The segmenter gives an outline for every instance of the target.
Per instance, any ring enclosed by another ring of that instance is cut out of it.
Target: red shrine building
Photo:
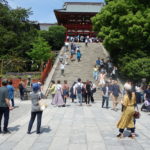
[[[104,3],[88,2],[65,2],[62,9],[58,9],[54,10],[54,12],[55,14],[59,25],[63,25],[67,29],[66,36],[84,36],[95,37],[96,35],[96,33],[92,30],[92,26],[91,17],[95,16],[101,10],[104,5]]]

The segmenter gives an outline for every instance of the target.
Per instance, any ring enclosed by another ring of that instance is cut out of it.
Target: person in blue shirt
[[[99,66],[100,66],[100,58],[98,56],[98,59],[96,61],[96,65]]]
[[[81,57],[81,53],[80,50],[77,50],[77,55],[76,53],[77,57],[78,62],[79,62]]]
[[[12,103],[12,107],[14,107],[14,88],[12,84],[12,81],[8,81],[8,86],[7,84],[8,92],[8,98],[10,99]]]

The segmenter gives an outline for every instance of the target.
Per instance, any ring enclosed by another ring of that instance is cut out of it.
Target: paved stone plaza
[[[113,111],[110,109],[100,108],[102,102],[98,101],[90,106],[86,106],[85,103],[82,107],[75,103],[70,103],[70,100],[68,100],[68,106],[59,108],[51,106],[48,99],[49,107],[45,110],[43,114],[42,127],[42,133],[39,135],[36,134],[36,126],[33,126],[33,131],[31,135],[26,134],[29,120],[30,118],[30,101],[19,102],[17,99],[17,104],[18,108],[16,108],[11,112],[9,128],[12,133],[7,135],[1,134],[0,137],[0,149],[3,150],[29,150],[27,149],[34,150],[79,150],[77,149],[84,150],[150,150],[150,121],[148,113],[142,113],[141,119],[137,120],[136,127],[136,132],[138,136],[134,140],[127,137],[120,139],[116,138],[118,131],[116,128],[116,124],[118,120],[121,113],[119,109],[118,112]]]
[[[127,137],[121,139],[115,138],[119,131],[116,127],[117,122],[121,114],[121,109],[116,112],[110,109],[101,108],[101,93],[98,89],[95,95],[95,103],[90,106],[86,106],[84,103],[82,107],[77,103],[71,103],[71,99],[67,101],[67,107],[55,107],[51,105],[50,95],[47,100],[48,107],[43,113],[41,134],[39,135],[36,134],[36,126],[33,126],[32,134],[30,136],[26,133],[30,117],[31,105],[31,101],[21,101],[15,98],[16,105],[17,107],[11,112],[10,117],[9,130],[13,133],[4,135],[5,134],[0,134],[0,150],[150,150],[150,117],[149,113],[142,113],[141,117],[136,123],[136,132],[137,136],[136,139],[131,139]],[[83,43],[80,43],[82,56],[80,64],[77,61],[68,63],[70,64],[66,66],[65,72],[65,76],[60,76],[59,65],[56,69],[53,78],[55,80],[67,80],[70,85],[80,77],[81,77],[83,81],[89,80],[93,81],[92,76],[92,71],[95,61],[97,57],[106,58],[108,55],[106,51],[102,47],[100,44],[91,44],[86,48]],[[125,134],[126,136],[130,133],[126,130]],[[110,107],[112,102],[110,100]]]

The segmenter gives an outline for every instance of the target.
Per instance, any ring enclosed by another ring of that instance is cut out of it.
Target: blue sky
[[[63,5],[64,2],[69,2],[67,1],[72,2],[72,1],[75,2],[81,1],[84,2],[102,2],[105,0],[7,0],[9,4],[12,8],[20,7],[27,8],[31,8],[32,12],[33,10],[33,15],[29,18],[32,20],[37,21],[41,23],[53,23],[57,22],[53,11],[55,9],[61,9]]]

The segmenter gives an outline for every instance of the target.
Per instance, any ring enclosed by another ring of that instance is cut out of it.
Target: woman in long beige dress
[[[126,94],[125,94],[122,102],[123,108],[123,110],[121,118],[118,123],[117,126],[118,129],[119,127],[119,131],[120,133],[116,136],[119,137],[123,137],[123,133],[125,128],[130,128],[131,132],[131,135],[130,135],[133,139],[135,136],[135,128],[134,121],[135,105],[136,101],[135,92],[134,94],[131,90],[131,86],[129,84],[128,87],[126,90]]]

